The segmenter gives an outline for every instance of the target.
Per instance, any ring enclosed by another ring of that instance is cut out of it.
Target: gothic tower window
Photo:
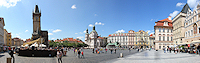
[[[197,32],[197,26],[196,22],[193,26],[194,34],[198,33]]]

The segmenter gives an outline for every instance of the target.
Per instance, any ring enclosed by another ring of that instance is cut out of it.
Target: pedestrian
[[[106,52],[107,54],[107,50],[106,48]]]
[[[198,53],[200,56],[200,43],[197,48]]]
[[[129,53],[131,51],[129,47]]]
[[[80,58],[81,51],[79,49],[78,52],[78,58]]]
[[[13,55],[14,54],[13,50],[9,50],[9,53],[13,60],[13,63],[15,63],[15,59]]]
[[[112,55],[112,51],[114,50],[110,49]]]
[[[93,54],[94,52],[94,47],[93,49]]]
[[[75,53],[75,47],[74,49],[74,55]]]
[[[63,47],[64,55],[65,56],[66,56],[67,50],[66,46],[64,49]]]
[[[97,48],[96,50],[96,54],[98,52]]]
[[[176,54],[177,47],[176,49],[175,47],[174,52]]]
[[[171,48],[169,48],[170,54],[171,52]]]
[[[115,50],[115,55],[116,53],[116,48]]]
[[[4,52],[6,52],[6,46],[4,46],[3,49]]]
[[[163,47],[164,54],[166,52],[165,49],[165,47]]]
[[[61,62],[62,63],[62,52],[59,50],[57,52],[58,63],[60,63]]]
[[[84,58],[84,55],[82,50],[81,53],[81,58]]]

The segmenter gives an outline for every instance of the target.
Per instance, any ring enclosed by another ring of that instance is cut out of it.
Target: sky
[[[16,37],[20,38],[24,40],[32,37],[33,29],[32,11],[34,10],[36,3],[41,11],[41,29],[44,30],[48,31],[49,39],[49,40],[53,40],[67,38],[79,38],[83,40],[84,42],[85,36],[85,31],[88,27],[89,33],[92,31],[93,24],[97,28],[95,28],[99,36],[106,37],[110,34],[117,33],[128,33],[129,30],[139,31],[140,30],[148,31],[150,33],[148,34],[154,33],[154,26],[156,21],[164,19],[168,17],[169,16],[175,17],[182,9],[185,4],[188,3],[191,9],[193,10],[199,2],[199,0],[0,0],[0,17],[3,17],[4,19],[5,24],[4,29],[5,29],[12,34],[12,38]]]

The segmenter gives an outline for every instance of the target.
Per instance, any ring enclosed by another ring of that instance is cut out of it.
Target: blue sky
[[[92,27],[89,26],[94,25],[95,25],[97,33],[102,36],[106,36],[106,37],[110,34],[112,34],[118,32],[128,33],[129,30],[133,30],[136,31],[140,30],[149,31],[149,33],[153,33],[154,31],[154,26],[156,21],[164,19],[168,17],[169,16],[176,16],[181,10],[185,3],[188,3],[191,8],[194,9],[195,5],[197,5],[199,1],[197,0],[175,0],[177,1],[171,0],[47,0],[11,0],[5,1],[7,0],[1,0],[0,3],[0,17],[3,17],[5,22],[5,27],[3,28],[7,29],[7,31],[12,33],[12,37],[18,37],[22,39],[26,39],[31,38],[32,34],[33,27],[32,12],[35,7],[36,3],[38,5],[40,10],[41,10],[41,29],[44,30],[48,30],[49,34],[49,40],[61,39],[69,37],[77,38],[77,37],[82,39],[84,41],[85,34],[84,31],[88,28],[90,33],[91,30],[92,32]]]

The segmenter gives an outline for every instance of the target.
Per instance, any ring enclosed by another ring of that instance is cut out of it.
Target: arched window
[[[197,26],[196,22],[193,26],[194,34],[198,33],[197,32]]]

